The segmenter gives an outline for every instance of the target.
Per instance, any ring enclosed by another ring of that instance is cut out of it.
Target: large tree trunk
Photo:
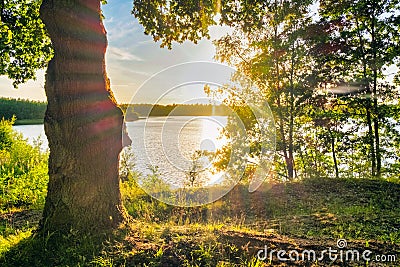
[[[119,155],[122,145],[123,114],[116,104],[110,91],[105,69],[105,61],[104,57],[107,45],[106,33],[102,22],[99,0],[43,0],[40,13],[50,35],[55,53],[48,67],[45,87],[48,103],[45,119],[45,130],[50,147],[48,192],[40,228],[47,232],[67,231],[73,229],[85,234],[97,233],[115,228],[123,221],[125,216],[120,196],[118,171]]]

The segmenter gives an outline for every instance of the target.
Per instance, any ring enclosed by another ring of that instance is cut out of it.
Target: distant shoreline
[[[44,124],[44,119],[24,119],[20,120],[16,120],[14,124],[15,126],[30,125],[37,125]],[[140,120],[144,120],[148,118],[164,117],[168,117],[168,115],[156,115],[158,116],[140,117],[136,118],[138,119],[132,120],[124,120],[127,122],[132,122]],[[193,116],[198,117],[212,117],[212,115],[172,115],[175,117]],[[225,116],[223,115],[216,115],[219,116]]]
[[[17,119],[14,123],[15,126],[26,125],[37,125],[44,124],[44,119],[25,119],[19,120]]]
[[[124,113],[127,121],[134,121],[145,118],[150,117],[177,116],[227,116],[232,113],[232,110],[228,107],[221,104],[217,105],[209,104],[192,103],[194,104],[171,104],[167,105],[155,104],[120,104],[119,106]],[[15,125],[32,125],[43,124],[45,113],[47,106],[47,102],[33,101],[20,99],[2,98],[0,96],[0,118],[10,119],[15,116],[16,118]]]
[[[125,119],[126,122],[132,122],[140,120],[144,120],[148,118],[155,118],[160,117],[158,118],[171,117],[225,117],[229,115],[189,115],[183,115],[179,114],[181,115],[151,115],[148,117],[138,117],[138,118],[133,120]]]

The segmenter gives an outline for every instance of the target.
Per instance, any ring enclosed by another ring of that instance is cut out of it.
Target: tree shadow
[[[89,266],[96,265],[96,258],[100,257],[103,252],[104,254],[111,245],[121,241],[126,235],[125,231],[120,229],[113,233],[101,233],[95,236],[86,236],[72,230],[68,234],[34,232],[32,235],[24,239],[0,256],[0,266],[59,266]]]

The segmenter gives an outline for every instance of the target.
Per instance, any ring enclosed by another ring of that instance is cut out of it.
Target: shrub
[[[43,206],[47,190],[48,176],[47,165],[48,153],[40,150],[40,144],[32,145],[28,144],[27,140],[19,133],[12,129],[15,118],[8,120],[2,119],[0,123],[0,209],[6,209],[15,207],[26,208],[39,208]]]

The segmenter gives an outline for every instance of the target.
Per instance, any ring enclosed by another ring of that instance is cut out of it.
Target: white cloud
[[[108,24],[109,23],[113,23],[114,21],[114,17],[107,17],[104,19],[104,23]]]
[[[110,46],[108,49],[107,53],[109,53],[110,57],[114,59],[128,61],[143,61],[143,59],[137,56],[126,50],[115,47]]]

